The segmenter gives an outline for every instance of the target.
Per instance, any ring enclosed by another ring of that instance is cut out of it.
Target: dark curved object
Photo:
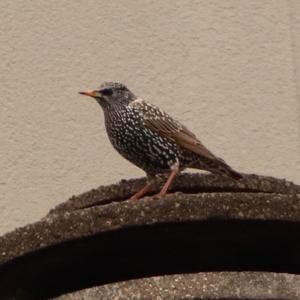
[[[226,186],[221,182],[216,193],[208,183],[201,189],[206,189],[206,193],[172,194],[163,199],[153,196],[134,203],[123,201],[109,203],[109,194],[102,191],[111,190],[112,198],[116,199],[116,190],[131,194],[123,185],[128,186],[128,182],[122,182],[117,188],[105,187],[72,199],[52,211],[47,217],[36,223],[19,229],[0,238],[0,299],[44,299],[87,287],[113,282],[156,275],[216,271],[264,271],[300,274],[300,188],[288,182],[265,178],[259,180],[260,186],[252,187],[253,181],[249,178],[250,183],[245,182],[242,187]],[[194,192],[198,184],[210,180],[216,184],[217,177],[194,175],[184,175],[179,182],[183,184],[185,179],[189,185],[193,180]],[[276,187],[274,194],[270,189],[273,183]],[[135,187],[136,181],[132,181],[130,186]],[[83,207],[88,201],[88,208]],[[98,204],[102,201],[109,204]]]

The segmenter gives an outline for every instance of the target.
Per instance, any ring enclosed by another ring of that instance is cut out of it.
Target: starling
[[[204,170],[230,177],[237,180],[243,178],[240,174],[234,170],[221,159],[217,157],[205,147],[197,137],[192,132],[179,122],[175,120],[169,115],[157,107],[137,97],[124,85],[120,83],[110,82],[106,82],[101,85],[99,89],[91,91],[80,92],[80,94],[86,95],[95,98],[102,108],[104,112],[106,130],[111,143],[118,152],[125,158],[146,172],[147,176],[147,184],[130,199],[138,199],[148,192],[156,175],[163,173],[169,173],[169,177],[158,195],[164,196],[176,175],[185,168],[192,168]]]

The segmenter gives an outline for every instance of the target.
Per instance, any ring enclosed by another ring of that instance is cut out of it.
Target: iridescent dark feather
[[[205,147],[197,137],[189,130],[183,125],[179,122],[175,120],[169,115],[161,110],[156,106],[148,103],[140,99],[137,99],[129,104],[137,109],[142,112],[143,118],[143,123],[145,127],[157,133],[161,136],[175,143],[179,146],[194,153],[199,155],[199,160],[204,159],[206,163],[211,170],[216,169],[216,173],[224,173],[229,176],[239,180],[242,176],[225,163],[225,161],[217,157]]]
[[[123,84],[111,82],[108,82],[101,85],[99,89],[80,93],[95,98],[102,108],[104,112],[106,129],[110,140],[115,149],[125,158],[146,172],[148,178],[153,178],[155,175],[166,172],[170,173],[169,177],[165,185],[161,191],[161,195],[165,194],[169,186],[177,173],[186,168],[193,168],[205,170],[215,173],[228,176],[235,179],[241,179],[242,177],[239,173],[235,171],[222,160],[209,151],[194,134],[183,125],[161,110],[157,107],[138,98]],[[141,197],[149,188],[149,183],[133,197],[137,198]]]

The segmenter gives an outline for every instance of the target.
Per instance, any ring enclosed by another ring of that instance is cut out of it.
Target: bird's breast
[[[126,158],[143,169],[149,169],[150,167],[158,170],[168,169],[177,159],[179,150],[176,144],[161,136],[144,126],[143,122],[143,118],[141,114],[133,109],[125,110],[121,110],[113,113],[105,118],[106,129],[110,140],[115,149]]]

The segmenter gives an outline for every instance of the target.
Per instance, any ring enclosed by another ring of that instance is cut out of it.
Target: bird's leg
[[[161,190],[159,194],[159,196],[165,196],[166,193],[168,189],[178,172],[177,170],[172,170],[172,172],[171,172],[169,177],[168,178],[168,179]]]
[[[169,187],[178,173],[179,173],[179,163],[178,161],[172,166],[172,170],[168,178],[168,179],[161,190],[159,194],[159,196],[165,196]]]
[[[147,183],[147,184],[130,198],[130,200],[137,200],[147,193],[149,190],[151,186],[151,183]]]
[[[148,176],[147,182],[145,186],[144,186],[136,193],[130,198],[130,202],[132,200],[137,200],[145,195],[151,188],[152,182],[153,184],[154,179],[155,178],[151,177]]]

